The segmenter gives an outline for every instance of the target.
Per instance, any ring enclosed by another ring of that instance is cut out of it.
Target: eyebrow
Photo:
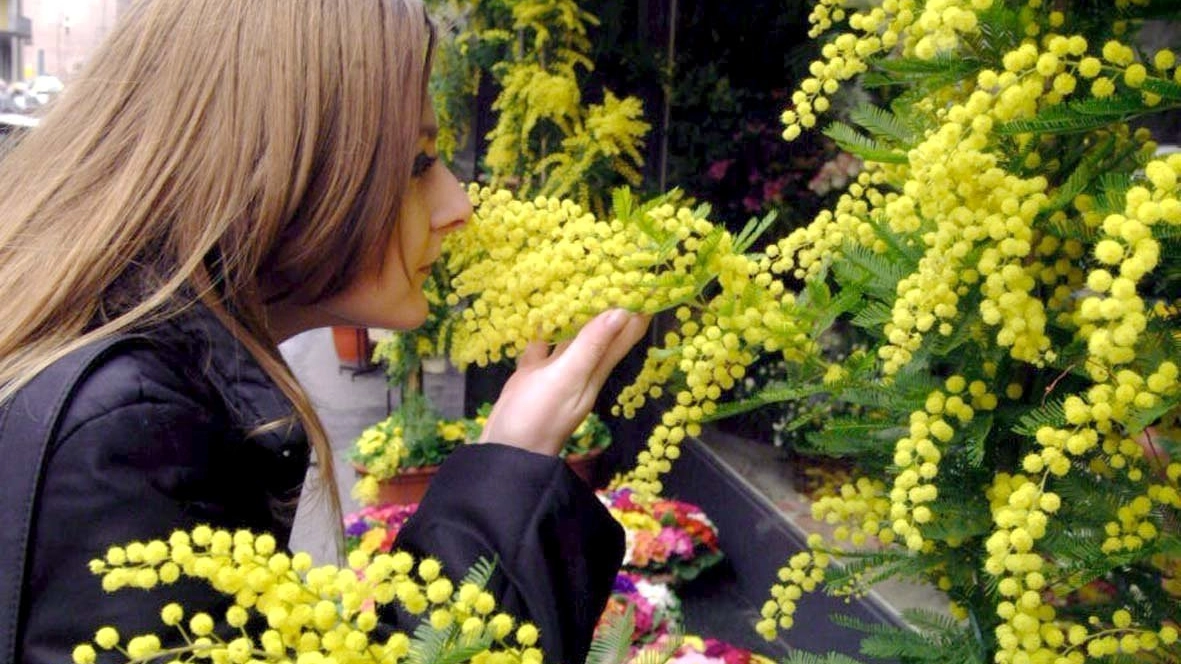
[[[439,128],[437,124],[423,124],[420,128],[420,136],[429,140],[436,140],[439,132]]]

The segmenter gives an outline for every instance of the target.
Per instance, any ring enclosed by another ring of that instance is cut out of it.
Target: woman
[[[17,624],[18,662],[60,662],[99,625],[113,624],[126,633],[159,630],[157,592],[104,595],[85,564],[113,544],[153,538],[200,523],[270,532],[285,543],[310,448],[334,503],[331,449],[309,403],[277,351],[277,343],[303,330],[340,323],[406,329],[423,323],[427,306],[421,288],[444,235],[462,225],[472,210],[454,176],[436,159],[434,116],[425,92],[433,33],[419,0],[149,0],[137,3],[46,117],[3,161],[0,183],[0,399],[12,399],[38,373],[79,349],[116,334],[133,336],[78,384],[49,453],[34,514],[23,607]],[[591,493],[554,455],[591,406],[607,374],[644,332],[644,319],[610,311],[590,322],[574,341],[551,352],[537,343],[525,353],[490,416],[483,445],[469,446],[449,459],[398,545],[439,557],[456,576],[479,557],[498,557],[500,568],[494,584],[505,608],[538,623],[549,661],[580,662],[622,554],[622,534]],[[217,600],[196,585],[177,588],[191,609]]]

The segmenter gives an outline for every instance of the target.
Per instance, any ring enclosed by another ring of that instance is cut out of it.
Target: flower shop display
[[[370,554],[391,552],[393,543],[400,529],[417,509],[418,503],[409,503],[403,504],[391,503],[366,506],[355,512],[345,515],[344,523],[345,546],[347,551],[358,549]]]
[[[698,434],[701,423],[776,401],[830,402],[837,415],[806,437],[812,452],[851,459],[858,472],[813,509],[846,539],[810,538],[811,549],[787,560],[757,628],[769,638],[792,625],[799,596],[823,587],[836,594],[859,594],[883,578],[900,577],[930,581],[950,594],[958,621],[866,641],[867,655],[928,650],[934,661],[1074,663],[1107,656],[1181,659],[1173,578],[1180,551],[1181,473],[1175,434],[1181,407],[1178,262],[1181,258],[1181,155],[1158,156],[1150,134],[1127,123],[1134,116],[1181,108],[1181,77],[1173,51],[1139,52],[1132,40],[1141,21],[1165,10],[1146,0],[1111,3],[942,2],[910,3],[875,0],[852,7],[826,0],[813,10],[814,36],[827,39],[784,115],[788,140],[815,126],[844,82],[855,80],[875,93],[877,105],[863,105],[825,131],[863,166],[834,204],[806,226],[751,253],[755,230],[731,235],[673,197],[642,204],[620,193],[610,214],[596,217],[568,200],[517,200],[502,191],[473,191],[478,215],[466,232],[448,238],[456,299],[463,304],[458,362],[484,362],[516,354],[539,330],[552,341],[567,337],[592,315],[610,306],[675,313],[680,326],[650,351],[642,372],[620,398],[625,416],[654,398],[668,405],[635,468],[615,481],[654,500],[685,436]],[[757,355],[779,355],[786,361],[781,380],[739,404],[723,398]],[[826,355],[818,338],[838,319],[865,334],[864,346],[839,359]],[[1097,579],[1134,590],[1079,609],[1056,602]],[[1147,455],[1139,437],[1149,429],[1168,455]]]
[[[683,635],[681,639],[681,643],[665,661],[665,664],[773,664],[774,660],[754,652],[715,638],[695,635]],[[642,658],[642,650],[632,662],[648,661]],[[651,648],[657,648],[662,645],[659,639]],[[832,664],[843,664],[838,661]]]
[[[623,564],[625,570],[637,573],[651,581],[678,583],[694,579],[704,570],[719,562],[723,556],[718,544],[717,529],[700,508],[690,503],[668,499],[649,501],[636,500],[634,493],[629,487],[599,491],[597,495],[610,512],[625,528],[626,546]]]
[[[421,392],[408,392],[390,416],[364,430],[351,447],[350,456],[359,477],[352,491],[353,497],[363,504],[419,502],[439,464],[459,445],[478,436],[477,422],[444,421]]]
[[[602,620],[608,619],[611,615],[624,613],[631,607],[635,631],[632,640],[633,646],[640,646],[653,642],[670,632],[682,632],[683,612],[680,600],[668,585],[633,572],[621,571],[617,577]]]
[[[399,406],[385,419],[365,429],[352,446],[350,456],[359,477],[351,493],[357,501],[365,505],[417,503],[423,496],[439,465],[457,446],[478,441],[492,404],[482,404],[474,418],[443,419],[420,392],[408,392]],[[558,454],[588,483],[594,481],[595,464],[600,454],[611,442],[611,432],[597,415],[590,413],[572,434]]]
[[[1161,1],[893,0],[819,0],[810,17],[821,50],[783,115],[789,142],[816,126],[843,85],[860,84],[874,99],[835,120],[824,133],[850,155],[821,183],[837,200],[804,227],[755,247],[771,219],[754,220],[736,234],[710,221],[710,211],[674,191],[643,202],[624,188],[601,211],[564,199],[473,187],[474,220],[446,240],[451,361],[460,367],[512,358],[538,336],[559,343],[609,306],[675,318],[615,407],[625,417],[652,403],[663,411],[634,467],[616,477],[604,499],[628,528],[630,567],[693,575],[709,557],[710,528],[688,510],[654,511],[683,439],[700,434],[702,424],[769,404],[796,402],[828,419],[802,437],[810,453],[846,459],[852,467],[815,492],[813,515],[835,527],[829,539],[816,535],[783,565],[755,628],[768,639],[791,626],[802,595],[819,590],[855,597],[885,579],[904,578],[936,584],[952,599],[951,619],[908,611],[913,630],[870,625],[861,646],[866,657],[977,664],[1063,664],[1180,661],[1181,431],[1181,154],[1160,155],[1150,133],[1129,123],[1138,116],[1181,108],[1181,69],[1172,50],[1144,51],[1133,40],[1142,21],[1177,9]],[[238,545],[237,536],[194,534],[173,542],[121,548],[95,564],[112,588],[168,582],[192,570],[227,589],[218,569],[308,585],[346,608],[344,620],[371,620],[363,607],[372,589],[346,595],[308,566],[271,555],[272,543]],[[370,478],[412,467],[416,440],[434,455],[468,434],[409,409],[357,442]],[[526,62],[527,69],[505,69],[504,123],[495,155],[506,164],[538,157],[519,133],[546,110],[508,102],[555,90],[546,100],[577,101],[569,84]],[[397,573],[400,582],[434,584],[431,569],[418,580],[406,558],[367,558],[362,550],[352,567],[365,570],[364,585]],[[760,357],[778,360],[781,374],[756,393],[728,403],[730,391]],[[858,347],[836,356],[822,342],[837,321],[860,334]],[[702,639],[677,649],[687,661],[742,658]],[[358,539],[379,551],[402,512],[370,515],[386,532]],[[528,633],[502,645],[506,661],[534,660]],[[852,658],[795,652],[785,662],[853,662]],[[277,652],[300,634],[283,632],[261,641]],[[490,647],[508,633],[487,622],[480,631]],[[543,117],[577,125],[563,105]],[[212,561],[181,569],[171,555]],[[409,644],[404,635],[382,646],[404,654]],[[108,648],[119,639],[101,632],[96,644]],[[201,648],[248,647],[213,640]],[[149,640],[126,650],[151,653]]]
[[[871,3],[855,8],[825,1],[814,7],[812,37],[824,38],[822,51],[784,113],[788,141],[814,126],[846,80],[876,89],[880,106],[863,106],[824,131],[864,163],[864,170],[831,210],[777,243],[780,270],[809,284],[822,283],[862,299],[846,315],[872,339],[865,353],[855,353],[824,378],[830,402],[864,407],[858,418],[836,418],[809,440],[816,451],[855,458],[857,472],[833,494],[816,502],[813,515],[837,526],[832,542],[812,537],[810,550],[787,561],[758,626],[767,637],[790,625],[800,595],[825,585],[830,593],[860,593],[882,578],[924,579],[948,593],[956,621],[929,621],[921,633],[894,632],[863,641],[863,653],[871,656],[929,648],[932,661],[999,662],[1178,661],[1178,595],[1169,587],[1179,547],[1181,465],[1145,452],[1140,440],[1147,430],[1160,431],[1169,451],[1181,404],[1177,375],[1181,352],[1177,321],[1181,157],[1157,155],[1151,134],[1128,125],[1129,118],[1181,107],[1181,80],[1172,51],[1138,51],[1135,30],[1160,8],[1148,2],[1038,4],[988,0],[968,3]]]

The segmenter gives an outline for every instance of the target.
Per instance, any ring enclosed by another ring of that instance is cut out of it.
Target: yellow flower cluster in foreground
[[[162,608],[160,621],[178,634],[166,644],[156,633],[124,637],[112,626],[99,627],[92,643],[78,645],[73,652],[74,664],[95,664],[100,651],[117,650],[127,662],[203,660],[239,664],[249,662],[350,663],[407,661],[414,642],[406,632],[378,630],[380,608],[395,604],[437,632],[452,631],[451,649],[472,649],[469,660],[477,664],[541,664],[543,656],[535,646],[539,635],[535,625],[517,624],[509,614],[497,612],[494,597],[475,582],[454,583],[442,574],[440,563],[428,557],[417,561],[405,552],[372,556],[358,550],[350,553],[348,567],[314,566],[306,553],[291,555],[278,551],[272,536],[199,527],[190,532],[176,531],[167,541],[135,542],[109,549],[104,558],[91,562],[91,571],[101,575],[104,589],[111,592],[126,588],[151,589],[174,583],[183,577],[201,579],[234,602],[218,615],[170,602]],[[245,628],[259,620],[266,626],[261,632]]]
[[[675,309],[679,328],[666,334],[661,346],[650,349],[639,376],[620,394],[618,411],[630,417],[651,398],[663,396],[666,386],[673,386],[673,404],[651,436],[636,468],[618,481],[630,484],[640,495],[654,496],[661,490],[660,475],[668,471],[685,435],[698,435],[701,422],[714,412],[718,399],[739,380],[757,355],[771,352],[800,363],[814,355],[807,315],[773,275],[769,257],[745,254],[747,238],[738,239],[706,218],[706,209],[678,205],[675,196],[637,205],[624,193],[617,195],[613,218],[599,219],[571,201],[540,197],[531,201],[518,200],[508,191],[471,188],[476,211],[470,225],[447,239],[448,270],[452,275],[453,302],[466,302],[452,328],[452,359],[459,367],[514,357],[534,338],[557,341],[570,337],[593,316],[613,306],[650,314]]]

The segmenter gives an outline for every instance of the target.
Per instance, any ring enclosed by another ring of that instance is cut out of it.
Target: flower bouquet
[[[764,656],[717,639],[692,635],[684,635],[680,645],[667,660],[665,664],[772,664],[773,660]],[[640,662],[643,651],[663,647],[660,638],[654,644],[636,653],[628,662]]]
[[[368,554],[387,553],[391,551],[393,543],[400,529],[417,509],[418,503],[368,506],[345,516],[344,523],[346,549],[350,551],[358,549]]]
[[[670,582],[686,581],[695,578],[705,569],[720,561],[723,555],[719,547],[716,528],[700,508],[692,504],[677,500],[659,499],[648,502],[636,500],[634,492],[629,488],[599,491],[598,497],[625,529],[626,541],[624,568],[652,579]]]
[[[622,571],[617,575],[609,600],[596,628],[596,637],[601,636],[611,622],[623,616],[630,610],[633,622],[633,631],[631,636],[632,652],[646,644],[652,643],[669,634],[679,634],[682,630],[683,614],[680,600],[666,584],[651,581],[634,572]]]

